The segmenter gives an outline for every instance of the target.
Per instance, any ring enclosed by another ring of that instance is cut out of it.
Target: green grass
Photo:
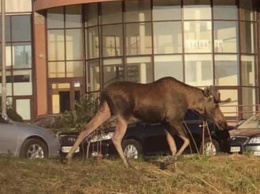
[[[176,165],[172,164],[167,166],[166,170],[160,170],[158,162],[155,160],[146,161],[142,160],[134,161],[129,161],[134,168],[129,169],[125,169],[121,160],[117,159],[111,160],[102,159],[85,161],[81,160],[73,160],[72,164],[68,166],[60,163],[59,161],[54,159],[38,160],[25,160],[9,157],[0,157],[0,194],[86,194],[168,194],[189,194],[187,193],[196,194],[213,194],[220,193],[233,194],[231,193],[243,194],[247,193],[254,194],[260,193],[260,158],[246,155],[244,156],[231,156],[227,155],[210,157],[194,155],[184,156],[178,161]]]

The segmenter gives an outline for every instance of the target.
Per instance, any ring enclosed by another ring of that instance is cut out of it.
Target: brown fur
[[[185,84],[171,77],[165,77],[152,83],[146,84],[127,82],[119,82],[113,83],[106,87],[101,94],[101,103],[100,108],[91,121],[87,123],[84,129],[81,133],[67,156],[68,164],[71,160],[74,152],[81,142],[86,137],[96,129],[113,114],[117,117],[117,126],[112,140],[118,152],[126,167],[130,166],[129,165],[123,153],[121,142],[126,130],[129,119],[134,118],[150,123],[167,123],[169,127],[166,131],[166,135],[169,146],[173,156],[179,156],[189,144],[189,140],[185,133],[182,125],[182,121],[187,110],[190,109],[198,111],[200,114],[204,114],[215,121],[220,127],[225,128],[227,125],[224,117],[217,103],[220,102],[219,95],[213,88],[207,88],[204,90]],[[178,135],[184,142],[179,151],[177,152],[174,140],[169,132],[173,130],[177,131]]]

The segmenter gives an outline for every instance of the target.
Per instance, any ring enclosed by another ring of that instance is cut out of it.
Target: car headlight
[[[110,132],[106,133],[95,135],[90,139],[90,142],[96,142],[105,140],[109,140],[113,138],[112,137],[114,134],[114,132]]]
[[[259,144],[260,142],[260,137],[254,137],[250,139],[249,144]]]

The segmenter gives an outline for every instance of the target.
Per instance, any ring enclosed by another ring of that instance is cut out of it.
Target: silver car
[[[236,128],[232,130],[229,131],[230,137],[230,152],[233,153],[246,153],[254,155],[260,156],[260,113],[253,115]]]
[[[35,125],[19,122],[13,121],[6,116],[3,116],[0,112],[0,154],[2,155],[6,154],[18,157],[33,159],[40,158],[49,158],[58,157],[59,153],[60,145],[58,139],[55,134],[51,131],[47,129]]]

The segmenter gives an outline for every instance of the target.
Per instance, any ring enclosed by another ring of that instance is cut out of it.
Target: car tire
[[[200,147],[200,153],[208,156],[212,156],[216,155],[219,151],[219,144],[215,139],[205,138],[204,142],[204,146],[202,144]],[[204,147],[204,151],[203,152],[203,147]]]
[[[38,159],[47,158],[48,156],[48,149],[46,144],[42,141],[38,139],[28,139],[26,140],[25,140],[21,148],[20,156],[21,158],[34,159]]]
[[[126,158],[131,159],[138,159],[142,153],[142,148],[141,144],[137,141],[132,139],[125,139],[127,140],[123,140],[122,144],[122,148],[124,153],[126,157]]]

